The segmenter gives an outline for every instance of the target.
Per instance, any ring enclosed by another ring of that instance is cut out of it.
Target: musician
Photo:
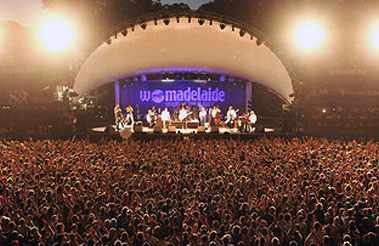
[[[115,122],[117,129],[118,130],[122,129],[123,127],[124,129],[124,119],[122,113],[122,111],[119,104],[116,104],[114,108]]]
[[[180,107],[179,114],[179,119],[182,123],[182,127],[185,128],[183,127],[187,128],[186,125],[186,121],[188,114],[186,107],[183,102]]]
[[[134,125],[134,118],[133,111],[134,111],[132,106],[129,103],[127,107],[126,106],[126,111],[125,120],[126,124],[132,126]]]
[[[218,106],[214,105],[212,109],[211,108],[210,117],[211,118],[210,121],[211,126],[215,126],[219,124],[220,124],[220,115],[221,111]]]
[[[249,115],[251,114],[247,113],[242,114],[244,115],[237,117],[239,118],[239,122],[238,126],[240,131],[243,132],[249,132],[250,130],[249,119]]]
[[[156,118],[157,118],[155,113],[154,113],[153,109],[149,109],[147,114],[146,117],[147,122],[149,127],[154,127],[156,123]]]
[[[253,110],[252,110],[249,115],[249,119],[250,129],[251,131],[255,131],[255,125],[257,121],[257,116]]]
[[[234,127],[234,123],[237,117],[237,111],[233,109],[233,106],[229,106],[229,108],[227,112],[227,118],[225,122],[225,125],[227,125],[231,128]]]
[[[207,114],[205,107],[201,107],[201,111],[199,113],[200,126],[205,126],[205,125]]]
[[[164,107],[164,109],[161,114],[161,119],[163,122],[163,128],[167,128],[170,120],[171,119],[170,116],[170,112],[169,112],[167,107]]]
[[[156,106],[152,106],[151,110],[154,115],[157,116],[157,111],[155,107]]]

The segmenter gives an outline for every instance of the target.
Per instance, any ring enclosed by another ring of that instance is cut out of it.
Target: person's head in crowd
[[[310,138],[296,139],[272,139],[264,138],[256,140],[212,139],[192,140],[183,141],[169,139],[151,140],[132,140],[124,142],[110,141],[96,144],[85,140],[68,141],[58,140],[28,141],[24,142],[0,140],[0,148],[7,149],[0,154],[3,175],[0,179],[0,245],[104,245],[114,246],[137,245],[229,245],[239,246],[248,245],[301,245],[311,233],[316,234],[321,245],[362,245],[378,241],[379,229],[378,191],[379,187],[377,163],[379,144],[374,142],[364,143],[329,141]],[[308,245],[315,245],[313,238]]]

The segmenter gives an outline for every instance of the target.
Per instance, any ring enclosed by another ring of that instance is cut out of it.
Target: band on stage
[[[234,109],[233,105],[229,106],[224,118],[222,116],[220,106],[215,105],[207,110],[204,106],[188,106],[181,102],[181,105],[173,110],[172,115],[168,108],[164,106],[163,110],[158,112],[155,106],[148,110],[144,118],[147,126],[153,128],[158,124],[160,124],[162,128],[166,129],[175,122],[180,124],[182,128],[187,128],[187,124],[190,122],[194,122],[198,124],[198,126],[206,126],[210,127],[215,126],[223,126],[231,128],[236,128],[242,132],[254,132],[257,121],[257,116],[253,110],[248,113],[239,114],[239,109]],[[125,113],[124,115],[119,104],[114,107],[115,121],[118,130],[128,127],[133,128],[137,121],[135,116],[133,107],[129,104],[125,109]]]

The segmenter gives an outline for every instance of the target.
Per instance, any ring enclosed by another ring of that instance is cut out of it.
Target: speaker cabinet
[[[136,125],[135,128],[135,132],[138,133],[142,133],[143,131],[143,126],[141,125]]]
[[[212,126],[211,129],[211,133],[219,133],[219,127],[217,126]]]
[[[176,126],[172,126],[172,125],[168,127],[168,132],[171,133],[176,133]]]
[[[198,126],[197,128],[197,132],[200,133],[205,133],[205,127],[203,126]]]

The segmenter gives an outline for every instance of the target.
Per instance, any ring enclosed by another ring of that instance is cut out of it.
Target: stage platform
[[[285,138],[290,137],[294,137],[297,135],[293,133],[284,133],[278,130],[271,128],[267,128],[261,127],[259,133],[258,131],[250,132],[240,132],[235,128],[230,128],[222,127],[218,128],[218,132],[211,131],[211,129],[207,129],[203,132],[200,132],[196,129],[178,129],[174,132],[170,132],[166,129],[162,129],[161,131],[154,131],[154,129],[146,127],[142,127],[142,131],[135,132],[130,129],[126,129],[128,133],[126,139],[128,138],[142,140],[152,140],[162,138],[166,139],[169,138],[192,138],[197,139],[228,138],[246,140],[259,138],[263,136],[270,137],[281,137]],[[122,138],[119,132],[116,131],[116,126],[107,126],[92,128],[90,137],[94,142],[97,139],[105,138],[109,138],[122,141]]]

